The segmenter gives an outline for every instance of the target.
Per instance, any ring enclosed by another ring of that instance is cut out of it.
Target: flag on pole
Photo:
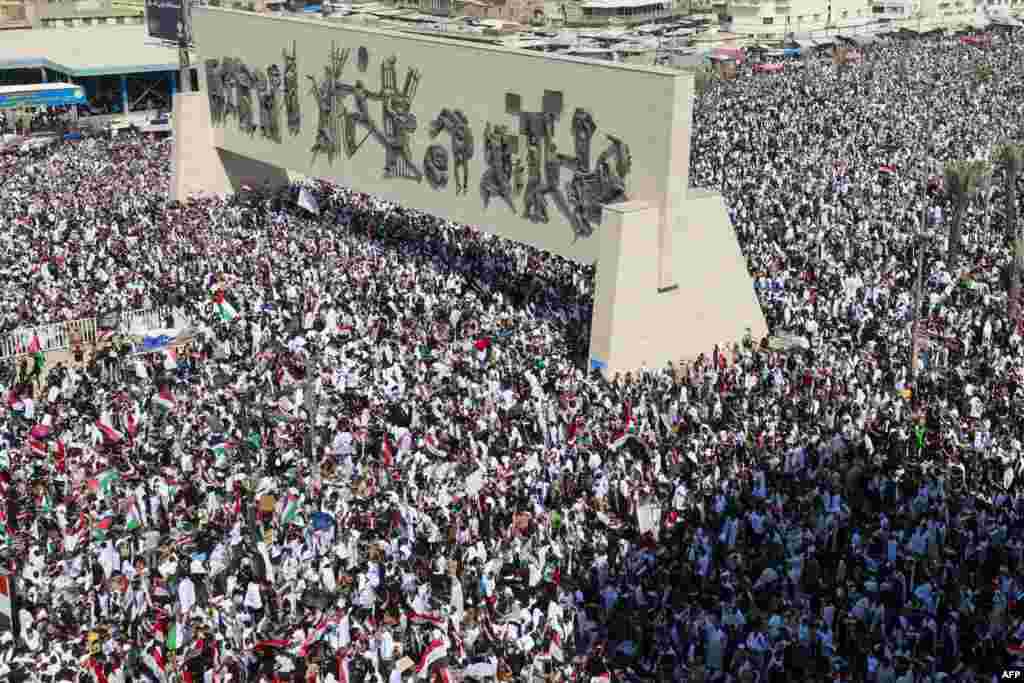
[[[225,322],[230,322],[238,316],[236,309],[226,300],[224,290],[222,289],[216,292],[214,296],[214,302],[217,313],[221,320]]]
[[[320,212],[319,204],[317,200],[309,190],[307,187],[301,187],[297,203],[302,208],[318,216]]]

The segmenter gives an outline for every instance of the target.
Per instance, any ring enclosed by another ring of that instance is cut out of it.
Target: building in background
[[[720,15],[728,17],[728,30],[738,35],[767,40],[781,40],[788,34],[797,34],[828,29],[848,29],[874,21],[873,10],[868,0],[730,0],[717,6]],[[895,2],[901,0],[882,0]]]
[[[141,6],[116,4],[111,0],[0,0],[0,30],[35,28],[76,28],[106,25],[128,25],[141,24],[143,20],[143,11]]]
[[[127,114],[152,115],[171,110],[171,97],[180,86],[179,82],[177,49],[148,39],[144,26],[41,30],[25,29],[0,32],[0,85],[25,85],[50,82],[75,83],[83,88],[88,104],[82,108],[82,124],[86,125],[90,117],[123,116]]]

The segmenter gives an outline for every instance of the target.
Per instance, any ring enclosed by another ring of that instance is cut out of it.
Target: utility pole
[[[191,92],[192,88],[189,48],[191,44],[191,0],[181,0],[181,12],[178,27],[179,78],[179,91],[184,92]]]

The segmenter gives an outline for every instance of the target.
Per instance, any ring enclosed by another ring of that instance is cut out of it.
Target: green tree
[[[952,269],[958,262],[962,238],[963,221],[969,205],[991,172],[990,163],[982,160],[958,160],[947,163],[944,170],[946,192],[953,205],[953,213],[949,236],[947,261]]]
[[[1024,249],[1020,237],[1017,215],[1017,183],[1024,165],[1024,146],[1016,143],[1003,143],[996,149],[996,159],[1003,168],[1004,200],[1004,215],[1006,223],[1006,241],[1013,246],[1013,257],[1010,265],[1008,293],[1009,314],[1015,321],[1019,315],[1020,283]]]

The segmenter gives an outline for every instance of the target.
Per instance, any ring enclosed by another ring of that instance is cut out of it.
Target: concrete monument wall
[[[687,185],[692,77],[678,72],[548,57],[520,51],[324,22],[197,7],[194,12],[194,34],[200,53],[201,90],[210,94],[215,146],[311,176],[333,178],[345,185],[531,244],[578,261],[594,262],[598,245],[589,236],[599,228],[596,197],[607,203],[628,199],[650,202],[660,207],[667,225],[676,215]],[[269,98],[271,82],[278,82],[272,107]],[[599,160],[611,177],[598,177]]]
[[[592,364],[612,372],[691,358],[719,344],[738,340],[746,328],[761,336],[767,329],[720,195],[687,189],[693,75],[675,71],[559,57],[304,18],[277,17],[197,6],[193,11],[193,30],[200,55],[201,101],[190,95],[176,102],[173,195],[179,200],[196,191],[229,193],[244,185],[283,184],[288,172],[333,179],[343,185],[531,245],[580,262],[597,264],[597,288],[591,339]]]

